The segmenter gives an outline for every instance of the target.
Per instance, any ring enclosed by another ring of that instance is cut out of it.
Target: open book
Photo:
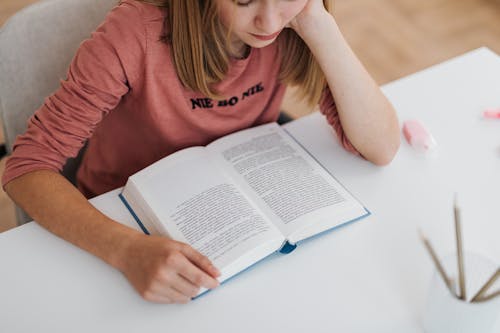
[[[181,150],[164,158],[129,177],[120,197],[144,231],[149,234],[164,235],[176,240],[187,243],[209,258],[221,272],[220,283],[276,251],[287,253],[294,249],[298,242],[322,232],[371,214],[303,148],[283,129],[276,122],[240,131],[221,138],[204,147],[192,147]]]

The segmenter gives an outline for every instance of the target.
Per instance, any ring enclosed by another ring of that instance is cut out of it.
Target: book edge
[[[141,221],[132,208],[124,196],[123,193],[119,193],[119,195],[118,195],[122,202],[135,220],[136,222],[145,234],[150,235],[150,233]]]
[[[372,215],[372,214],[367,208],[363,206],[364,211],[365,209],[365,214],[359,216],[327,229],[323,231],[306,238],[300,240],[295,243],[295,245],[297,245],[305,241],[309,241],[321,236],[334,230],[336,230],[352,224],[352,223],[357,222]]]

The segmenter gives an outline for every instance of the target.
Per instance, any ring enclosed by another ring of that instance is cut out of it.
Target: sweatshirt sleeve
[[[345,149],[354,154],[361,155],[351,143],[345,134],[343,130],[337,110],[336,104],[329,88],[327,86],[323,91],[322,96],[319,103],[320,111],[323,115],[325,115],[328,122],[334,129],[340,142]]]
[[[68,158],[76,156],[81,148],[104,116],[117,106],[121,99],[130,89],[136,79],[140,76],[143,67],[146,44],[145,26],[141,17],[140,8],[127,1],[121,3],[110,11],[101,25],[92,33],[90,38],[82,42],[68,69],[67,78],[60,81],[60,86],[52,95],[45,99],[44,103],[28,121],[27,130],[24,134],[17,137],[13,147],[12,155],[8,158],[2,180],[2,187],[13,179],[34,170],[51,170],[60,172]]]

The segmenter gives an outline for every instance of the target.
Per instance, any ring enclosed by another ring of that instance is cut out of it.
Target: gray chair
[[[0,30],[0,116],[3,122],[6,147],[7,153],[11,153],[13,144],[17,135],[25,131],[28,118],[42,105],[45,98],[58,88],[60,80],[65,78],[68,67],[79,45],[102,22],[107,13],[119,0],[42,0],[24,9],[12,16]],[[70,159],[64,168],[63,173],[73,183],[81,154],[75,159]],[[19,225],[31,220],[21,209],[16,208],[16,217]]]

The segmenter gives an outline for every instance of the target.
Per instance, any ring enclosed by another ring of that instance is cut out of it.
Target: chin
[[[276,41],[276,37],[275,39],[267,41],[250,41],[246,42],[246,44],[253,48],[262,48],[268,46]]]

